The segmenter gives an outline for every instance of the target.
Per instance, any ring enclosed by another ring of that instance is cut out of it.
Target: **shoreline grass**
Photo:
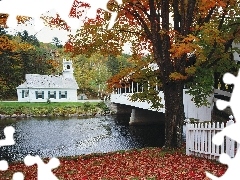
[[[55,107],[71,106],[75,107],[73,106],[84,106],[82,105],[86,102],[53,102],[49,103],[45,102],[5,102],[1,101],[0,104],[0,108],[3,107],[23,107],[21,106],[28,107],[52,107],[50,106]],[[99,103],[97,102],[88,102],[93,105],[97,105]]]
[[[70,116],[86,115],[90,116],[98,114],[101,114],[109,110],[104,102],[53,102],[49,103],[45,102],[40,103],[26,102],[1,102],[0,105],[0,113],[2,116],[1,115],[0,119],[5,117],[6,115],[9,119],[9,117],[16,116],[22,117],[31,116],[38,117],[45,116],[54,117],[65,116],[63,117]]]

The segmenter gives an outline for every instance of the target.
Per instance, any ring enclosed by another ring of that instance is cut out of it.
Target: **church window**
[[[24,90],[22,90],[22,98],[24,98]]]
[[[22,98],[28,97],[29,95],[29,90],[22,90]]]
[[[36,97],[36,99],[44,99],[44,91],[35,91]]]
[[[67,98],[67,91],[59,91],[59,99],[63,98]]]
[[[25,90],[25,97],[28,97],[29,95],[29,90]]]
[[[56,91],[48,91],[48,98],[50,99],[51,98],[56,99]]]

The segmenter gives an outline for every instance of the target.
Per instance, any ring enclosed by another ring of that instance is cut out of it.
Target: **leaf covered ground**
[[[60,158],[61,165],[57,168],[53,170],[54,174],[61,180],[98,180],[96,179],[107,180],[159,180],[208,180],[205,174],[205,170],[217,176],[220,176],[225,173],[227,166],[221,164],[207,159],[190,156],[186,156],[183,152],[177,151],[174,152],[170,151],[164,151],[159,148],[145,148],[136,150],[120,151],[112,153],[86,155],[75,157],[68,157]],[[37,165],[26,167],[23,163],[19,162],[10,164],[8,171],[0,171],[0,180],[11,179],[14,172],[23,172],[25,176],[25,180],[37,180]],[[48,158],[43,161],[48,162]]]

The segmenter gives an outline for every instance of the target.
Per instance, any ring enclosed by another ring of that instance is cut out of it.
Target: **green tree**
[[[64,46],[62,45],[60,40],[56,37],[55,36],[52,40],[52,42],[56,47],[61,48]]]
[[[95,97],[100,96],[105,93],[107,86],[106,82],[108,78],[112,75],[108,68],[106,64],[107,60],[107,58],[102,56],[102,55],[95,53],[94,55],[93,53],[91,57],[86,57],[83,55],[79,55],[73,58],[74,64],[74,69],[76,80],[79,86],[79,92],[87,94],[89,96]]]
[[[21,42],[26,42],[32,45],[39,47],[40,45],[40,43],[38,39],[33,35],[29,35],[29,34],[25,29],[23,32],[19,32],[18,31],[17,36],[19,36],[21,40]]]
[[[123,69],[127,67],[133,66],[131,65],[134,63],[129,62],[129,59],[131,56],[127,54],[123,54],[116,56],[117,57],[110,55],[108,57],[108,59],[106,63],[109,70],[112,74],[112,75],[116,75],[117,74]]]

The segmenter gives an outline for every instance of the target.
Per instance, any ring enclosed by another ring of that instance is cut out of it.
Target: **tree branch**
[[[179,0],[173,0],[172,7],[173,7],[174,17],[174,30],[175,30],[180,33],[180,25],[179,25],[181,21],[181,15],[180,15],[178,6],[179,4]]]
[[[148,38],[146,34],[144,34],[137,32],[127,30],[123,29],[119,29],[118,31],[121,32],[125,32],[138,35],[145,37],[147,37]]]
[[[208,23],[210,20],[214,11],[216,8],[216,6],[212,7],[209,11],[209,12],[205,18],[200,18],[198,22],[198,25],[202,26],[204,23]]]
[[[129,2],[129,5],[133,6],[131,7],[136,7],[142,11],[148,18],[149,20],[150,16],[147,12],[147,10],[138,0],[138,2],[134,4],[135,3]]]
[[[195,6],[196,2],[196,0],[192,0],[188,1],[187,9],[186,18],[186,24],[184,25],[186,25],[185,29],[186,28],[185,32],[186,34],[184,35],[188,35],[189,34],[191,25],[193,21],[194,11]]]
[[[135,17],[138,22],[143,28],[146,33],[146,36],[150,39],[152,39],[152,36],[150,31],[147,25],[145,20],[141,17],[137,11],[135,9],[133,12],[129,10],[131,9],[125,7],[124,10],[126,11],[134,17]],[[134,9],[133,5],[132,8]]]

